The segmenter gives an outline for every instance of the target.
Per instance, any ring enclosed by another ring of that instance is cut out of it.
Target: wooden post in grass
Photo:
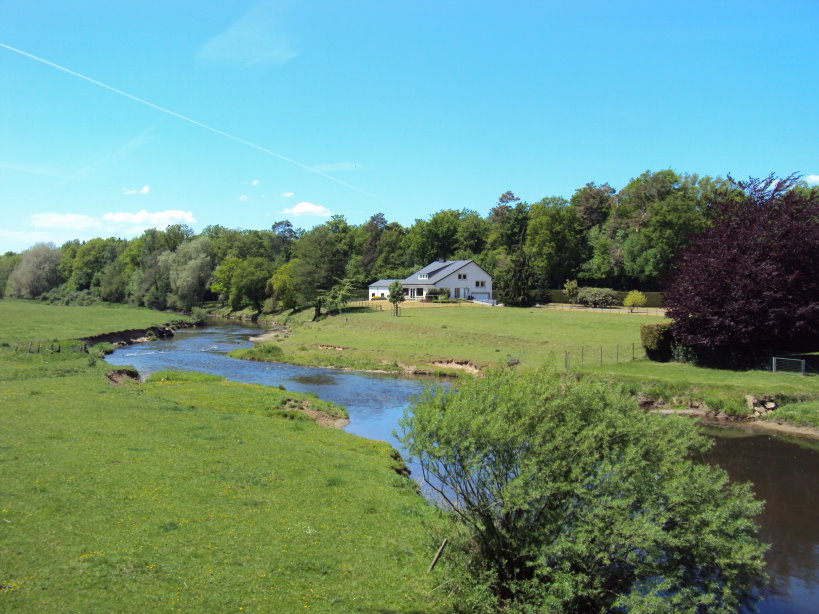
[[[445,548],[448,543],[448,538],[444,538],[430,565],[428,569],[428,573],[432,571],[437,563],[443,552]]]
[[[583,367],[584,361],[584,348],[585,347],[581,346],[581,368]]]
[[[601,344],[600,349],[600,366],[604,365],[603,364],[603,347]]]

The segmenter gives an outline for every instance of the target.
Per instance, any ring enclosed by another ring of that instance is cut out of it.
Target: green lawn
[[[591,312],[479,307],[436,307],[429,308],[403,309],[400,317],[395,317],[389,312],[351,311],[315,322],[306,321],[308,314],[303,313],[291,318],[294,334],[281,342],[285,360],[303,364],[364,368],[390,368],[391,363],[427,367],[438,361],[454,360],[471,361],[481,367],[504,365],[510,357],[517,358],[525,368],[541,365],[551,355],[586,346],[590,354],[598,353],[601,345],[605,347],[606,356],[614,360],[614,349],[618,346],[630,355],[632,343],[639,349],[639,328],[641,323],[658,321],[656,316]],[[343,349],[320,349],[320,345]]]
[[[705,401],[708,407],[734,414],[747,413],[745,394],[775,397],[784,402],[806,399],[819,399],[819,377],[802,377],[758,371],[737,371],[702,368],[680,363],[657,363],[643,359],[638,329],[641,323],[659,321],[656,316],[605,312],[475,307],[405,308],[399,318],[389,312],[351,311],[315,322],[308,322],[308,313],[303,312],[289,318],[293,334],[275,344],[281,351],[270,348],[236,352],[237,358],[255,354],[257,358],[304,364],[369,369],[399,370],[408,365],[431,371],[453,372],[435,364],[449,360],[469,361],[482,368],[503,365],[512,357],[520,361],[518,368],[533,368],[552,358],[563,368],[569,352],[569,367],[608,375],[634,384],[636,391],[681,407],[692,401]]]
[[[206,376],[159,374],[153,381],[112,386],[104,375],[112,367],[83,353],[29,354],[0,346],[0,581],[0,611],[9,612],[225,612],[373,612],[436,611],[444,606],[431,598],[434,576],[424,572],[437,546],[428,542],[422,523],[436,514],[415,491],[412,482],[396,474],[389,446],[319,426],[287,410],[288,403],[307,401],[321,409],[331,409],[311,397],[272,388],[232,383]],[[78,335],[138,327],[125,310],[105,312],[84,307],[82,323],[69,333]],[[35,310],[50,309],[54,322],[66,323],[66,307],[31,304]],[[64,330],[36,327],[49,339],[63,337]],[[16,321],[15,330],[31,334],[24,321]],[[118,312],[124,316],[112,324],[106,315]],[[25,320],[25,312],[14,302],[15,314]],[[153,314],[155,324],[168,314]]]
[[[0,301],[0,342],[52,341],[58,339],[73,339],[122,330],[139,329],[165,324],[172,320],[188,319],[178,314],[119,304],[100,303],[89,306],[58,306],[40,302],[5,298]]]

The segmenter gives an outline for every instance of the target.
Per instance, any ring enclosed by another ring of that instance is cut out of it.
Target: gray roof
[[[393,279],[381,279],[383,280],[378,280],[370,284],[369,283],[369,287],[376,286],[388,286],[392,283],[396,281],[400,281],[401,280]]]
[[[452,273],[473,261],[471,260],[458,260],[454,261],[437,261],[430,264],[416,272],[402,281],[402,284],[409,285],[428,285],[433,284]],[[424,280],[417,279],[420,274],[425,274],[429,277]]]

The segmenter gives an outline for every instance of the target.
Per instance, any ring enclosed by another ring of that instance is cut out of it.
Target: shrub
[[[564,285],[563,291],[567,300],[571,304],[576,304],[578,300],[579,287],[578,286],[577,280],[567,280]]]
[[[628,293],[623,301],[623,306],[629,309],[629,312],[633,312],[634,310],[645,306],[647,302],[646,296],[641,291],[633,290]]]
[[[640,331],[641,342],[645,350],[647,357],[651,360],[661,362],[668,362],[672,356],[672,344],[673,340],[671,332],[672,323],[667,322],[658,323],[641,324]]]
[[[613,289],[607,288],[583,287],[578,290],[577,300],[580,304],[593,307],[613,307],[617,302],[616,292]]]
[[[747,484],[732,485],[723,469],[703,462],[711,443],[687,420],[635,411],[633,396],[615,382],[547,369],[529,371],[501,369],[459,384],[457,391],[427,388],[401,420],[401,442],[420,463],[424,479],[452,514],[452,554],[443,584],[457,602],[484,612],[736,612],[752,601],[764,579],[764,545],[760,544],[752,517],[761,511]]]
[[[114,345],[108,342],[100,342],[89,348],[88,353],[97,358],[102,359],[108,354],[112,353],[116,348]]]

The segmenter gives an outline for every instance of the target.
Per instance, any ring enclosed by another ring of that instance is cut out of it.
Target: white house
[[[370,299],[377,298],[386,298],[389,294],[389,286],[394,282],[399,280],[391,279],[382,279],[384,280],[379,280],[369,285],[369,295]]]
[[[423,299],[431,288],[449,288],[449,298],[475,299],[488,301],[493,298],[492,289],[492,277],[472,260],[445,261],[441,260],[430,264],[405,279],[400,280],[406,299]],[[388,287],[394,280],[378,280],[369,286],[370,299],[388,295]]]

